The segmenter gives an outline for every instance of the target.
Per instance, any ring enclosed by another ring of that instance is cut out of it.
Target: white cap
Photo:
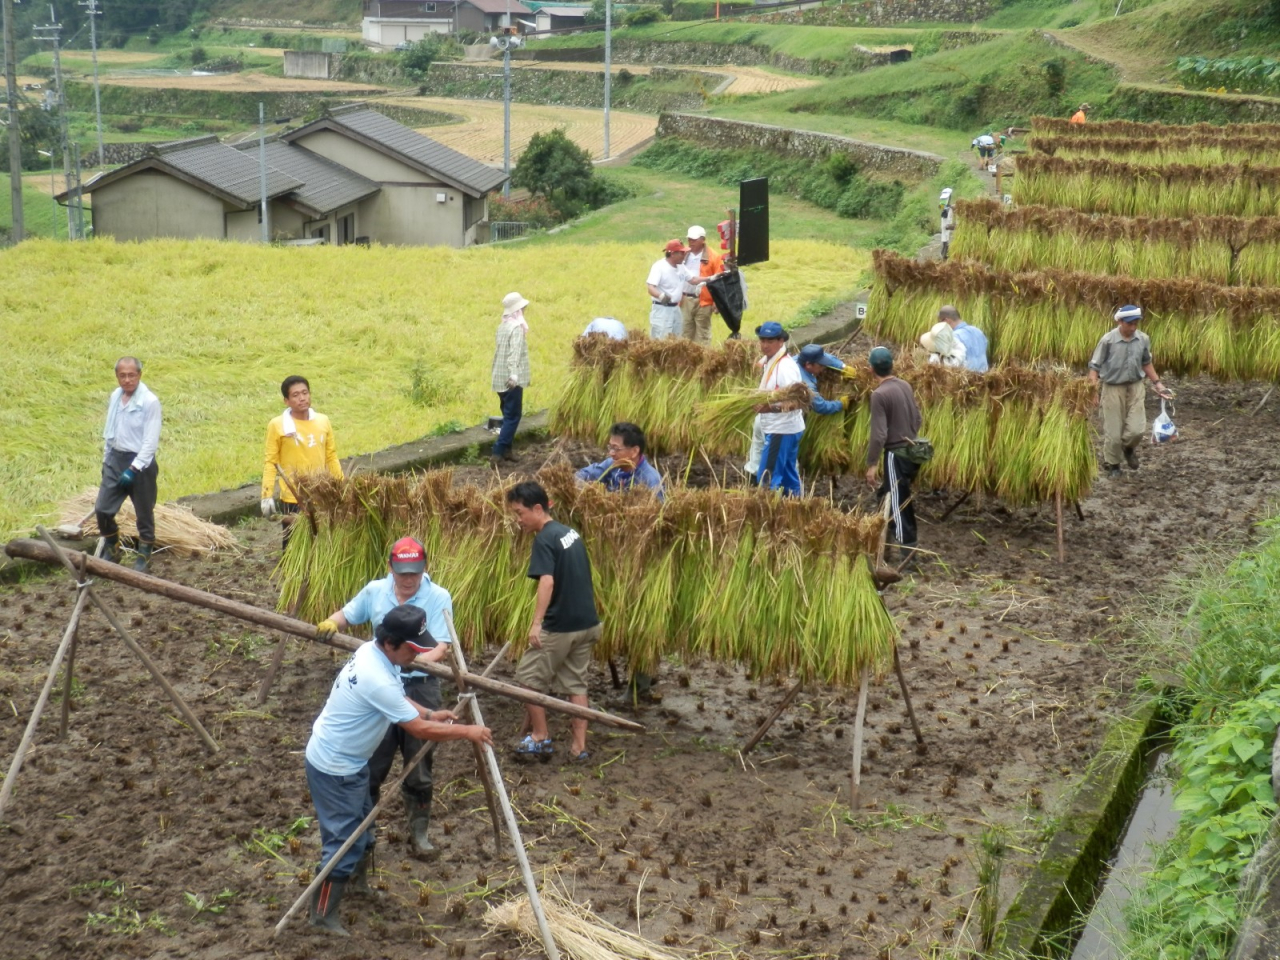
[[[940,198],[942,200],[949,200],[953,192],[952,188],[948,187],[949,188],[945,188],[941,191]]]
[[[688,228],[687,235],[687,239],[705,239],[706,235],[705,228],[695,225]]]

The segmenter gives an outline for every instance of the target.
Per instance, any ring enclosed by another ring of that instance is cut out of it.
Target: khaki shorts
[[[602,625],[598,624],[589,629],[565,633],[555,633],[542,630],[540,636],[542,647],[528,649],[517,666],[515,680],[520,685],[540,691],[552,690],[570,696],[588,694],[587,671],[591,658],[592,648],[602,635]]]

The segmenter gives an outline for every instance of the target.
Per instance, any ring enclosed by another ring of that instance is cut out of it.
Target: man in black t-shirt
[[[587,706],[587,672],[593,645],[600,639],[602,629],[595,606],[590,563],[579,532],[550,518],[547,492],[536,482],[521,482],[507,493],[507,503],[522,530],[536,534],[527,575],[537,581],[535,611],[528,637],[529,647],[516,669],[516,682],[539,691],[553,690],[566,695],[571,703]],[[519,759],[550,760],[553,750],[544,708],[525,704],[529,733],[515,749]],[[590,758],[586,746],[587,720],[575,718],[571,721],[570,761],[583,762]]]

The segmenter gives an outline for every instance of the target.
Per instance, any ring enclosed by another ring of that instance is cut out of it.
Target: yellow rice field
[[[233,486],[259,478],[264,425],[282,409],[278,382],[296,372],[311,378],[315,407],[331,417],[343,457],[414,439],[451,420],[468,426],[497,411],[489,373],[501,297],[513,289],[527,296],[533,383],[526,396],[526,410],[542,409],[554,398],[569,364],[571,342],[594,316],[614,314],[634,329],[647,329],[649,301],[643,286],[657,243],[597,244],[584,249],[519,244],[458,250],[443,248],[268,248],[230,243],[165,241],[137,244],[28,242],[0,253],[7,282],[0,291],[0,342],[10,373],[0,411],[0,536],[25,531],[57,501],[97,482],[105,401],[114,384],[112,365],[121,354],[136,354],[144,360],[144,379],[165,405],[165,425],[158,457],[162,499]],[[751,305],[746,324],[792,319],[811,301],[845,292],[869,263],[866,252],[818,241],[774,240],[772,263],[747,268]]]

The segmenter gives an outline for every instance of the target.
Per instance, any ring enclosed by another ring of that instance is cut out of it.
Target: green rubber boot
[[[140,572],[148,572],[150,560],[154,549],[154,544],[146,542],[140,541],[135,549],[136,557],[133,567],[134,570]]]
[[[339,914],[339,906],[347,881],[346,879],[326,879],[317,889],[312,898],[309,922],[312,927],[316,927],[334,935],[346,937],[351,934],[342,926]]]

